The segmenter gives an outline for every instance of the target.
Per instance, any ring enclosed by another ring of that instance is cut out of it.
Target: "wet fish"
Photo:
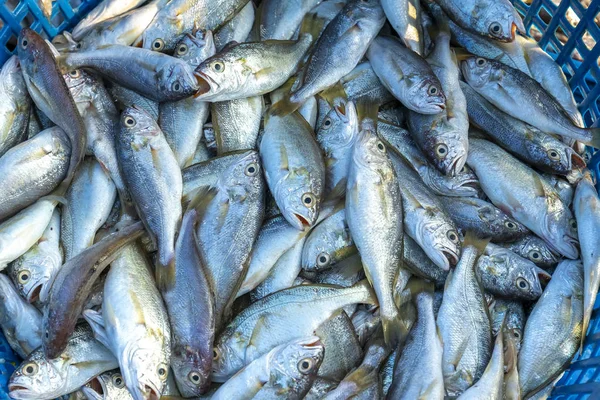
[[[154,120],[158,120],[159,114],[159,104],[155,101],[145,97],[130,89],[113,83],[109,81],[105,82],[105,83],[119,111],[121,112],[127,108],[135,106],[143,109],[152,116]]]
[[[355,254],[341,261],[330,269],[318,272],[314,278],[312,279],[315,283],[335,285],[345,287],[351,287],[357,283],[365,277],[361,259],[359,254]]]
[[[249,1],[233,18],[219,28],[214,34],[214,38],[217,51],[221,51],[227,44],[233,41],[240,43],[246,41],[255,41],[253,40],[247,40],[252,29],[255,19],[255,7],[253,2]]]
[[[268,40],[290,40],[294,36],[304,17],[310,10],[321,2],[321,0],[295,0],[283,2],[276,0],[266,0],[261,3],[258,14],[258,28],[261,41]]]
[[[539,175],[550,185],[558,192],[559,197],[565,206],[570,206],[573,200],[575,189],[576,188],[566,180],[560,177],[553,175],[542,173]]]
[[[424,55],[424,41],[421,22],[421,6],[419,1],[413,0],[382,0],[381,3],[387,18],[392,26],[404,43],[406,47],[420,55]]]
[[[493,399],[503,399],[504,389],[504,354],[503,333],[501,329],[496,338],[493,352],[489,362],[483,374],[477,383],[465,391],[459,398],[464,400]]]
[[[518,349],[520,349],[520,338],[513,337],[508,333],[504,335],[505,344],[504,342],[505,352],[504,359],[506,372],[504,378],[504,398],[507,400],[516,400],[521,399],[521,395],[519,381],[519,377],[517,365],[518,355]]]
[[[129,400],[133,399],[126,386],[122,375],[118,369],[117,370],[109,371],[101,374],[81,388],[81,391],[91,400]]]
[[[514,242],[501,244],[502,245],[524,258],[526,258],[533,262],[539,266],[546,269],[556,265],[559,261],[559,257],[554,250],[549,247],[543,239],[541,239],[534,235],[528,235]]]
[[[107,20],[121,15],[137,7],[145,2],[145,0],[104,0],[88,13],[73,29],[72,34],[75,40],[78,40],[85,36],[86,33],[97,24]]]
[[[517,352],[520,348],[526,319],[524,309],[522,303],[517,300],[508,300],[500,298],[495,298],[490,306],[490,313],[492,324],[492,333],[495,337],[502,328],[505,335],[510,336],[513,341],[513,344]],[[507,338],[505,337],[505,343]]]
[[[583,267],[581,261],[563,260],[556,269],[551,280],[543,294],[534,307],[526,322],[522,345],[518,358],[518,368],[520,379],[521,394],[525,398],[532,395],[554,380],[565,368],[570,362],[579,347],[582,334],[583,308]]]
[[[356,66],[351,72],[340,79],[348,98],[348,100],[358,103],[374,104],[384,104],[394,100],[395,98],[381,82],[372,67],[370,61],[363,61]]]
[[[373,307],[369,309],[359,306],[352,316],[352,323],[360,344],[364,346],[371,337],[379,330],[381,322],[377,308]]]
[[[0,72],[0,97],[3,99],[0,102],[0,157],[4,154],[11,148],[22,141],[27,138],[27,131],[30,117],[31,103],[31,99],[28,93],[21,69],[18,57],[14,56],[5,62]]]
[[[243,99],[232,100],[223,102],[217,102],[211,103],[211,109],[212,121],[215,132],[217,150],[217,154],[220,155],[234,151],[252,149],[257,148],[257,140],[264,110],[264,101],[262,96],[256,96]]]

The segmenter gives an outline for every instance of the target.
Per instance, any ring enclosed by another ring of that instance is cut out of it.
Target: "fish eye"
[[[502,31],[502,27],[499,22],[495,22],[491,24],[489,30],[490,28],[490,33],[494,34],[492,35],[497,35],[501,33]]]
[[[325,267],[329,265],[331,261],[331,258],[329,254],[325,252],[321,252],[317,257],[317,265],[320,267]]]
[[[323,125],[325,128],[329,128],[332,124],[332,122],[330,118],[328,117],[324,120]]]
[[[79,78],[80,76],[81,75],[79,70],[74,70],[69,72],[69,76],[73,78]]]
[[[158,51],[162,50],[164,48],[165,44],[163,40],[159,38],[157,38],[152,44],[152,46],[153,50]]]
[[[385,153],[386,149],[385,145],[380,141],[378,141],[377,146],[377,148],[380,152]]]
[[[177,49],[177,54],[179,55],[183,55],[187,54],[188,50],[188,46],[185,44],[180,44]]]
[[[258,167],[256,163],[251,163],[246,166],[245,173],[248,176],[252,177],[256,175],[258,171]]]
[[[577,221],[574,219],[570,219],[569,224],[572,229],[577,229]]]
[[[218,73],[222,73],[223,72],[225,68],[225,64],[223,62],[219,61],[215,61],[210,65],[213,70]]]
[[[215,361],[219,359],[221,354],[220,350],[218,348],[214,347],[213,350],[213,361]]]
[[[429,87],[428,92],[429,95],[435,95],[439,92],[437,87],[433,85]]]
[[[120,374],[116,374],[112,376],[111,380],[114,386],[118,388],[123,388],[125,385],[122,377]]]
[[[37,364],[33,362],[29,362],[22,367],[23,374],[27,376],[31,376],[37,373],[38,371],[38,366]]]
[[[303,194],[301,199],[303,204],[307,207],[311,207],[316,201],[316,200],[315,196],[311,193],[307,193]]]
[[[191,371],[188,375],[189,380],[195,384],[196,384],[200,383],[201,379],[201,377],[199,373],[195,371]]]
[[[26,49],[28,45],[28,40],[26,38],[23,38],[22,42],[21,40],[21,47],[24,49]]]
[[[448,152],[448,147],[444,144],[438,144],[435,148],[436,155],[440,158],[445,158]]]
[[[513,331],[513,335],[516,339],[520,340],[522,335],[520,329],[514,329]]]
[[[516,284],[519,289],[524,290],[528,290],[530,286],[528,281],[525,279],[521,277],[520,277],[516,279]]]
[[[505,227],[511,230],[513,230],[517,228],[517,226],[514,222],[510,221],[505,221],[504,226],[505,224]]]
[[[537,261],[541,259],[541,255],[537,250],[533,249],[528,253],[528,258],[533,261]]]
[[[81,49],[82,48],[82,44],[81,43],[77,43],[76,47],[77,49]]]
[[[29,271],[27,270],[22,270],[24,271],[20,271],[18,275],[18,282],[22,284],[26,284],[29,281],[30,277],[31,276]]]
[[[300,360],[298,363],[298,370],[303,374],[308,374],[312,368],[314,364],[314,362],[312,358],[307,358]]]
[[[130,116],[125,116],[125,117],[123,120],[125,126],[130,128],[135,126],[136,124],[136,122],[134,118]]]
[[[182,91],[182,87],[179,81],[175,81],[172,85],[172,90],[176,92],[180,92]]]
[[[560,160],[560,156],[558,152],[556,150],[552,149],[551,149],[547,151],[547,154],[550,159],[554,161],[556,161]]]
[[[167,367],[163,364],[159,364],[157,371],[159,378],[164,381],[165,380],[167,379],[168,372]]]
[[[467,172],[467,168],[464,164],[459,173],[465,173]]]
[[[458,243],[459,239],[458,235],[455,231],[451,230],[447,232],[447,235],[446,235],[449,240],[454,243]]]
[[[476,62],[477,66],[481,66],[480,67],[485,65],[487,61],[483,58],[477,58],[475,62]]]

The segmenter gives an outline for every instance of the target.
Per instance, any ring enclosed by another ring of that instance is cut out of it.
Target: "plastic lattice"
[[[22,27],[29,27],[50,39],[66,29],[70,29],[90,10],[101,0],[57,0],[53,1],[52,10],[52,15],[49,21],[44,15],[38,5],[38,0],[0,0],[0,66],[4,63],[15,50],[18,35]]]
[[[12,350],[9,345],[1,331],[0,332],[0,400],[9,400],[8,394],[7,394],[5,389],[8,383],[8,380],[14,371],[19,362],[18,358]]]

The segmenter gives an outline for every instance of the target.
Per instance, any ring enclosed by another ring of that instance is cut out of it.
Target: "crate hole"
[[[65,18],[63,13],[60,9],[58,10],[57,10],[51,21],[53,26],[58,27],[64,22]]]
[[[582,89],[578,85],[573,91],[574,96],[575,100],[578,104],[582,102],[584,98],[584,93]]]
[[[578,49],[576,48],[572,51],[571,56],[572,58],[578,61],[583,61],[583,59]]]
[[[548,53],[559,54],[560,52],[556,45],[553,41],[549,41],[547,44],[547,46],[544,50],[548,52]],[[554,58],[556,58],[555,56]]]
[[[573,9],[574,8],[568,7],[565,17],[566,19],[572,27],[576,27],[580,21],[579,17]]]
[[[539,18],[547,25],[551,20],[552,19],[552,15],[550,11],[544,6],[542,6],[539,11],[538,14]]]
[[[0,19],[0,29],[1,31],[4,26],[4,23],[2,19]]]
[[[532,37],[534,39],[539,42],[542,36],[542,30],[537,27],[537,26],[532,24],[529,29],[528,32],[528,36]]]
[[[555,37],[564,45],[568,40],[569,35],[560,25],[556,27],[555,33]]]
[[[75,10],[76,9],[81,5],[82,1],[80,0],[70,0],[69,3],[71,6],[71,8]]]
[[[9,0],[5,2],[5,7],[12,13],[18,5],[20,2],[20,0]]]
[[[581,384],[583,384],[589,382],[592,378],[596,371],[596,368],[589,368],[585,370],[580,379],[578,383]]]
[[[579,377],[581,373],[581,370],[573,370],[569,375],[566,380],[565,385],[571,385],[575,383]]]
[[[596,40],[593,37],[588,30],[585,30],[583,35],[582,38],[583,42],[588,50],[592,50],[596,44]]]
[[[29,27],[35,22],[35,18],[31,12],[29,11],[27,14],[20,23],[21,27]]]
[[[13,33],[8,40],[5,45],[6,49],[10,52],[14,52],[14,51],[16,48],[18,42],[18,38]]]

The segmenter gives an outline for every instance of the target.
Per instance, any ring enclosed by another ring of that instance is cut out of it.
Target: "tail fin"
[[[463,247],[471,246],[476,248],[478,254],[483,254],[487,246],[490,241],[490,238],[482,239],[478,238],[472,231],[467,231],[463,243]]]
[[[175,256],[173,255],[170,260],[166,265],[162,265],[158,260],[155,267],[155,277],[157,284],[157,286],[161,292],[167,291],[173,288],[175,283]]]
[[[361,303],[373,305],[379,305],[376,294],[367,279],[363,279],[351,287],[353,289],[364,290],[365,294],[364,298],[359,302]]]
[[[591,128],[587,130],[589,130],[592,136],[591,140],[587,142],[583,142],[587,145],[596,148],[596,149],[600,149],[600,128]]]
[[[338,81],[335,85],[327,89],[319,94],[319,96],[326,100],[330,105],[334,105],[335,99],[341,98],[347,101],[347,94],[341,82]]]
[[[303,104],[300,102],[296,102],[292,101],[290,95],[286,95],[279,101],[271,106],[268,113],[277,116],[285,116],[290,114],[296,111]]]
[[[326,19],[320,16],[316,13],[309,13],[305,15],[302,21],[300,29],[300,35],[308,33],[312,36],[313,40],[316,40],[320,35],[327,21]]]
[[[409,332],[408,326],[406,326],[405,322],[400,319],[399,314],[394,315],[393,317],[381,315],[382,325],[385,343],[392,348],[396,348],[404,344]]]
[[[356,105],[356,109],[360,127],[358,128],[363,129],[369,124],[376,128],[376,126],[378,119],[378,115],[379,105],[376,103],[365,101],[357,101]]]

